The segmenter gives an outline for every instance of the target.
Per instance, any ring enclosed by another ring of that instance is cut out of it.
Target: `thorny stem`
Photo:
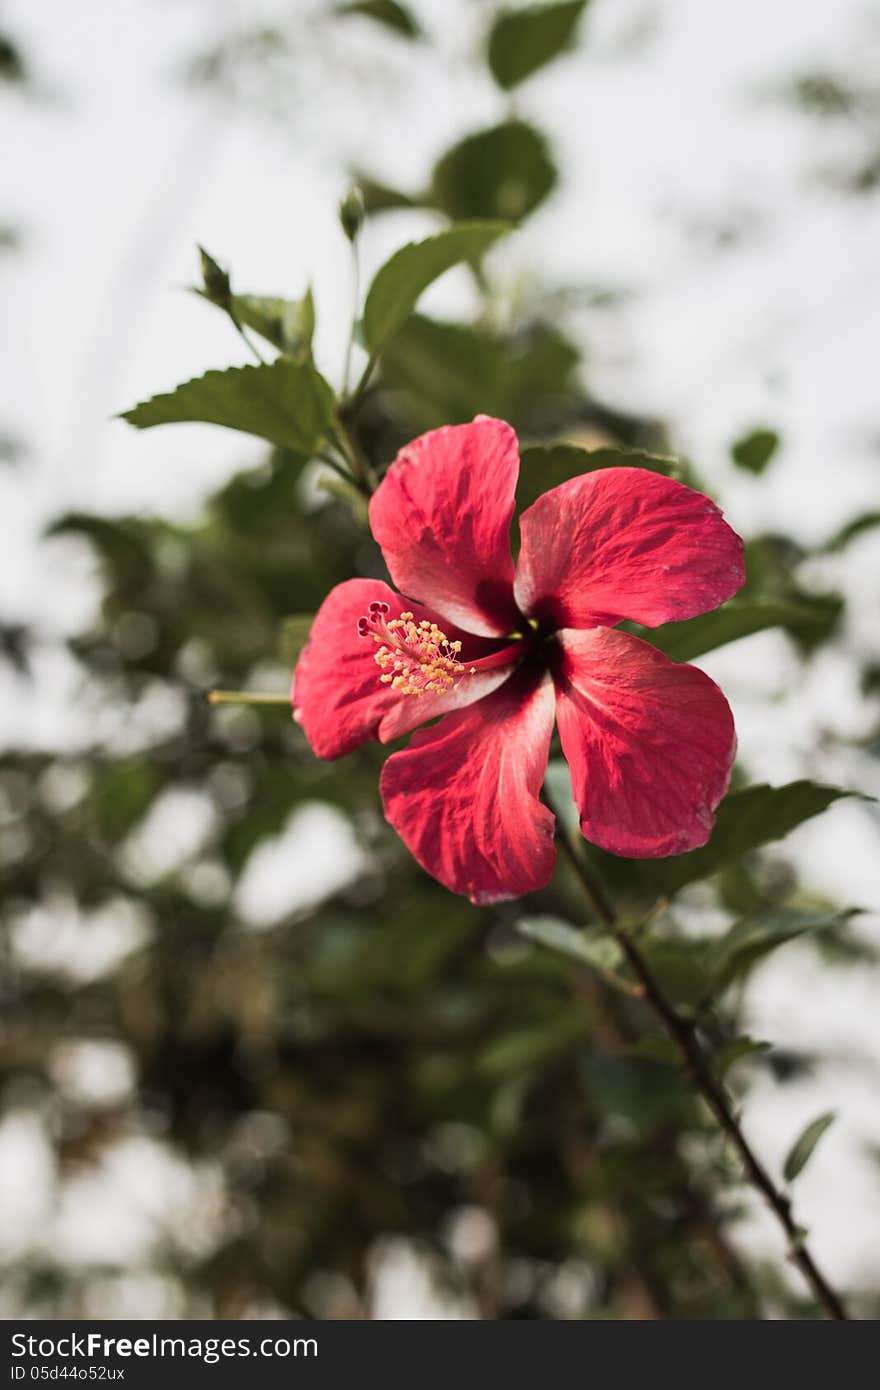
[[[690,1022],[682,1016],[667,995],[636,943],[620,923],[607,897],[564,831],[559,837],[561,847],[596,916],[614,937],[641,989],[644,999],[652,1008],[678,1052],[683,1068],[692,1080],[724,1133],[737,1153],[748,1181],[762,1195],[779,1222],[788,1240],[791,1261],[798,1267],[818,1302],[831,1319],[848,1321],[849,1315],[841,1299],[817,1266],[793,1217],[790,1200],[776,1186],[766,1169],[754,1153],[740,1126],[733,1104],[723,1085],[715,1076]]]

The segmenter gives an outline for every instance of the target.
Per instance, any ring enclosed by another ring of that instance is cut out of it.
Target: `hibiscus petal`
[[[358,618],[367,614],[370,602],[388,602],[393,617],[403,609],[412,612],[416,620],[435,618],[428,610],[404,600],[382,581],[355,579],[336,586],[321,606],[315,618],[308,641],[297,663],[291,696],[296,720],[300,723],[315,754],[329,760],[346,754],[364,741],[377,737],[385,742],[447,712],[465,707],[498,687],[509,675],[511,666],[468,674],[447,694],[403,695],[380,682],[380,671],[375,662],[376,644],[357,635]],[[483,658],[490,645],[478,639],[467,639],[463,656],[473,659]],[[447,623],[445,630],[451,641],[461,635]]]
[[[511,673],[513,665],[509,664],[504,667],[468,674],[451,690],[444,694],[426,694],[422,697],[400,696],[392,692],[393,700],[379,727],[378,736],[382,743],[386,743],[410,732],[421,724],[472,705],[503,685]]]
[[[520,518],[522,542],[515,585],[516,600],[523,612],[555,627],[611,626],[625,618],[650,626],[686,619],[712,610],[735,593],[744,582],[743,544],[711,500],[678,482],[642,469],[623,467],[600,470],[571,479],[540,497]]]
[[[407,749],[390,757],[382,773],[381,788],[386,817],[421,865],[450,890],[469,896],[474,903],[489,903],[517,897],[545,886],[555,864],[554,817],[538,799],[547,763],[554,711],[553,685],[548,675],[521,669],[494,693],[470,709],[451,715],[430,729],[416,733]]]
[[[712,680],[695,667],[674,663],[643,640],[612,629],[560,631],[554,673],[557,685],[557,718],[563,751],[571,769],[574,795],[581,814],[581,828],[586,839],[615,854],[638,858],[662,857],[695,849],[708,841],[714,822],[714,810],[727,789],[736,746],[733,717],[725,697]]]
[[[502,636],[517,627],[518,615],[512,598],[513,568],[509,540],[519,463],[516,433],[503,421],[480,416],[470,424],[446,427],[422,435],[400,451],[371,501],[369,510],[371,530],[383,553],[392,579],[399,589],[470,632],[489,637]]]

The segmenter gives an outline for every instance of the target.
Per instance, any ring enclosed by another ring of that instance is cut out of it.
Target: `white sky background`
[[[237,285],[257,292],[298,294],[311,279],[318,303],[318,364],[338,381],[350,302],[347,252],[334,213],[348,163],[362,163],[387,182],[417,186],[433,158],[459,135],[502,117],[505,106],[476,59],[486,5],[473,0],[413,0],[444,56],[385,37],[364,21],[328,28],[304,0],[6,0],[1,20],[34,61],[36,95],[0,95],[4,126],[1,218],[21,226],[25,250],[0,262],[5,329],[0,344],[1,424],[22,436],[30,455],[20,467],[0,470],[0,615],[62,634],[87,620],[98,594],[91,566],[76,547],[39,545],[40,527],[66,507],[197,515],[200,497],[263,447],[221,430],[187,425],[137,434],[111,414],[207,369],[247,359],[221,315],[178,289],[195,278],[197,240],[233,269]],[[787,108],[776,96],[786,77],[831,64],[869,80],[880,49],[880,9],[868,0],[593,0],[583,50],[523,87],[518,108],[550,132],[567,182],[496,260],[500,274],[571,285],[600,282],[635,292],[622,309],[584,316],[591,385],[615,404],[668,419],[676,442],[711,478],[733,522],[746,530],[778,526],[816,540],[858,511],[877,506],[880,200],[829,195],[814,170],[850,148],[848,141]],[[880,984],[858,972],[823,972],[794,949],[778,954],[753,991],[754,1032],[784,1044],[816,1044],[841,1055],[840,1065],[782,1092],[767,1082],[750,1098],[747,1125],[770,1161],[779,1160],[802,1123],[833,1103],[842,1113],[799,1184],[799,1208],[834,1276],[854,1283],[880,1278],[880,1187],[860,1148],[880,1141],[876,1079],[844,1064],[847,1052],[868,1050],[880,1068]],[[792,698],[775,698],[791,679],[795,662],[782,638],[765,633],[706,660],[733,700],[746,764],[773,782],[804,774],[880,792],[876,766],[817,749],[819,731],[858,732],[868,720],[846,651],[823,657]],[[289,13],[302,14],[301,53],[284,118],[271,120],[185,89],[181,64],[215,34]],[[847,901],[880,910],[877,822],[869,808],[844,804],[791,837],[813,884]],[[0,731],[34,743],[70,743],[80,731],[68,666],[49,654],[39,658],[37,699],[7,678],[0,687]],[[846,649],[877,651],[880,634],[880,544],[874,536],[854,547],[838,575],[855,600]],[[786,447],[760,482],[734,471],[727,460],[730,441],[752,424],[778,427]],[[409,212],[376,222],[365,238],[369,266],[432,220]],[[436,311],[458,306],[469,289],[452,274],[425,302]],[[732,220],[746,227],[740,243],[721,253],[710,232]],[[756,1222],[754,1240],[775,1251],[775,1237]]]

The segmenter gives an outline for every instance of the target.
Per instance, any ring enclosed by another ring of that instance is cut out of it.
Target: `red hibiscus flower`
[[[625,618],[650,627],[708,612],[735,593],[744,581],[742,542],[708,498],[658,473],[618,466],[578,476],[543,495],[520,517],[521,550],[515,568],[509,545],[520,457],[514,430],[500,420],[479,416],[472,424],[432,430],[402,449],[370,503],[370,526],[401,595],[379,580],[352,580],[336,587],[320,608],[294,675],[293,712],[318,757],[336,759],[371,737],[386,742],[442,715],[386,761],[380,782],[385,814],[421,865],[447,887],[481,904],[512,898],[545,886],[554,868],[554,817],[540,799],[555,717],[586,839],[615,854],[659,858],[700,847],[710,836],[715,808],[727,789],[735,748],[734,722],[727,701],[712,680],[693,666],[674,663],[644,640],[614,629]]]

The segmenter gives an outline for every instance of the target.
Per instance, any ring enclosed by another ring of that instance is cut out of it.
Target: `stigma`
[[[390,606],[384,602],[371,602],[366,615],[358,619],[357,630],[361,638],[370,638],[379,646],[373,658],[380,671],[379,681],[402,695],[444,694],[455,688],[462,678],[475,672],[475,668],[463,666],[460,661],[461,641],[450,641],[436,623],[426,619],[416,621],[412,612],[401,612],[397,618],[390,618]]]

